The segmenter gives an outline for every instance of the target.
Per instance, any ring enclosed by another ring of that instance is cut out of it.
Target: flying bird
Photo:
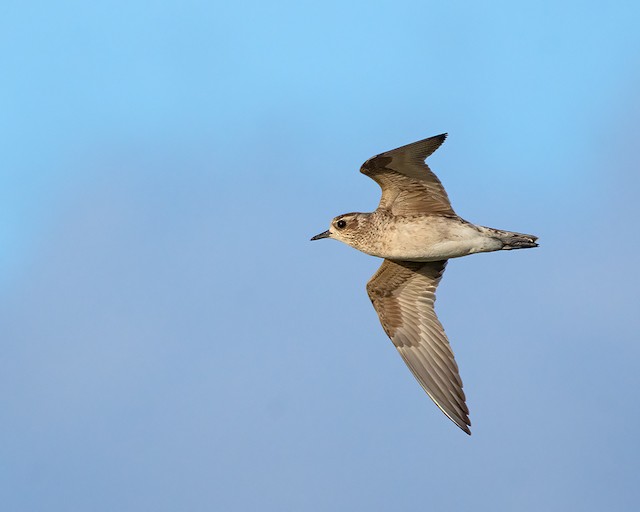
[[[310,239],[333,238],[369,255],[384,258],[382,265],[369,281],[366,289],[384,330],[423,389],[444,414],[467,434],[471,434],[468,408],[457,364],[443,328],[434,311],[435,292],[444,272],[447,260],[476,253],[537,247],[536,236],[475,225],[461,218],[454,212],[444,187],[424,161],[446,140],[446,132],[369,158],[359,170],[378,183],[382,190],[382,196],[377,209],[371,213],[348,213],[334,217],[328,229]]]

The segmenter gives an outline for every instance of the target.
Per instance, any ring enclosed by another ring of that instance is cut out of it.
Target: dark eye
[[[340,229],[341,229],[345,228],[347,224],[345,220],[339,220],[338,222],[337,220],[336,227]]]

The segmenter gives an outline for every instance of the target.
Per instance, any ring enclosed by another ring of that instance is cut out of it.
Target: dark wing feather
[[[367,284],[367,291],[384,329],[413,374],[430,397],[443,412],[466,433],[470,434],[470,425],[463,387],[455,360],[444,330],[434,311],[435,291],[445,269],[447,261],[425,262],[427,263],[384,260],[383,264]]]
[[[382,197],[378,208],[387,210],[396,215],[404,215],[417,213],[443,215],[455,215],[446,192],[440,181],[425,163],[425,159],[437,149],[446,139],[447,134],[441,134],[381,154],[371,158],[362,165],[361,172],[376,181],[382,189]]]

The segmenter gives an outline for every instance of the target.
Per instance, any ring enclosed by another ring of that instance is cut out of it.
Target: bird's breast
[[[435,216],[425,216],[419,217],[413,216],[383,219],[371,232],[371,236],[364,247],[356,247],[362,251],[375,256],[390,259],[412,261],[435,261],[463,256],[477,252],[482,252],[499,249],[495,241],[490,240],[475,226],[458,218]]]

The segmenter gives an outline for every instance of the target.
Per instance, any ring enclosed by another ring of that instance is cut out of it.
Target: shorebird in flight
[[[369,281],[366,288],[384,330],[421,386],[444,414],[466,433],[470,435],[468,410],[457,365],[444,330],[434,311],[435,291],[444,272],[447,260],[476,253],[537,247],[536,236],[475,225],[461,218],[455,213],[440,181],[424,162],[443,142],[448,134],[441,134],[374,156],[363,164],[360,171],[378,183],[382,190],[382,198],[376,211],[369,213],[347,213],[333,219],[328,230],[315,236],[311,240],[331,238],[341,241],[369,255],[385,258],[382,265]]]

